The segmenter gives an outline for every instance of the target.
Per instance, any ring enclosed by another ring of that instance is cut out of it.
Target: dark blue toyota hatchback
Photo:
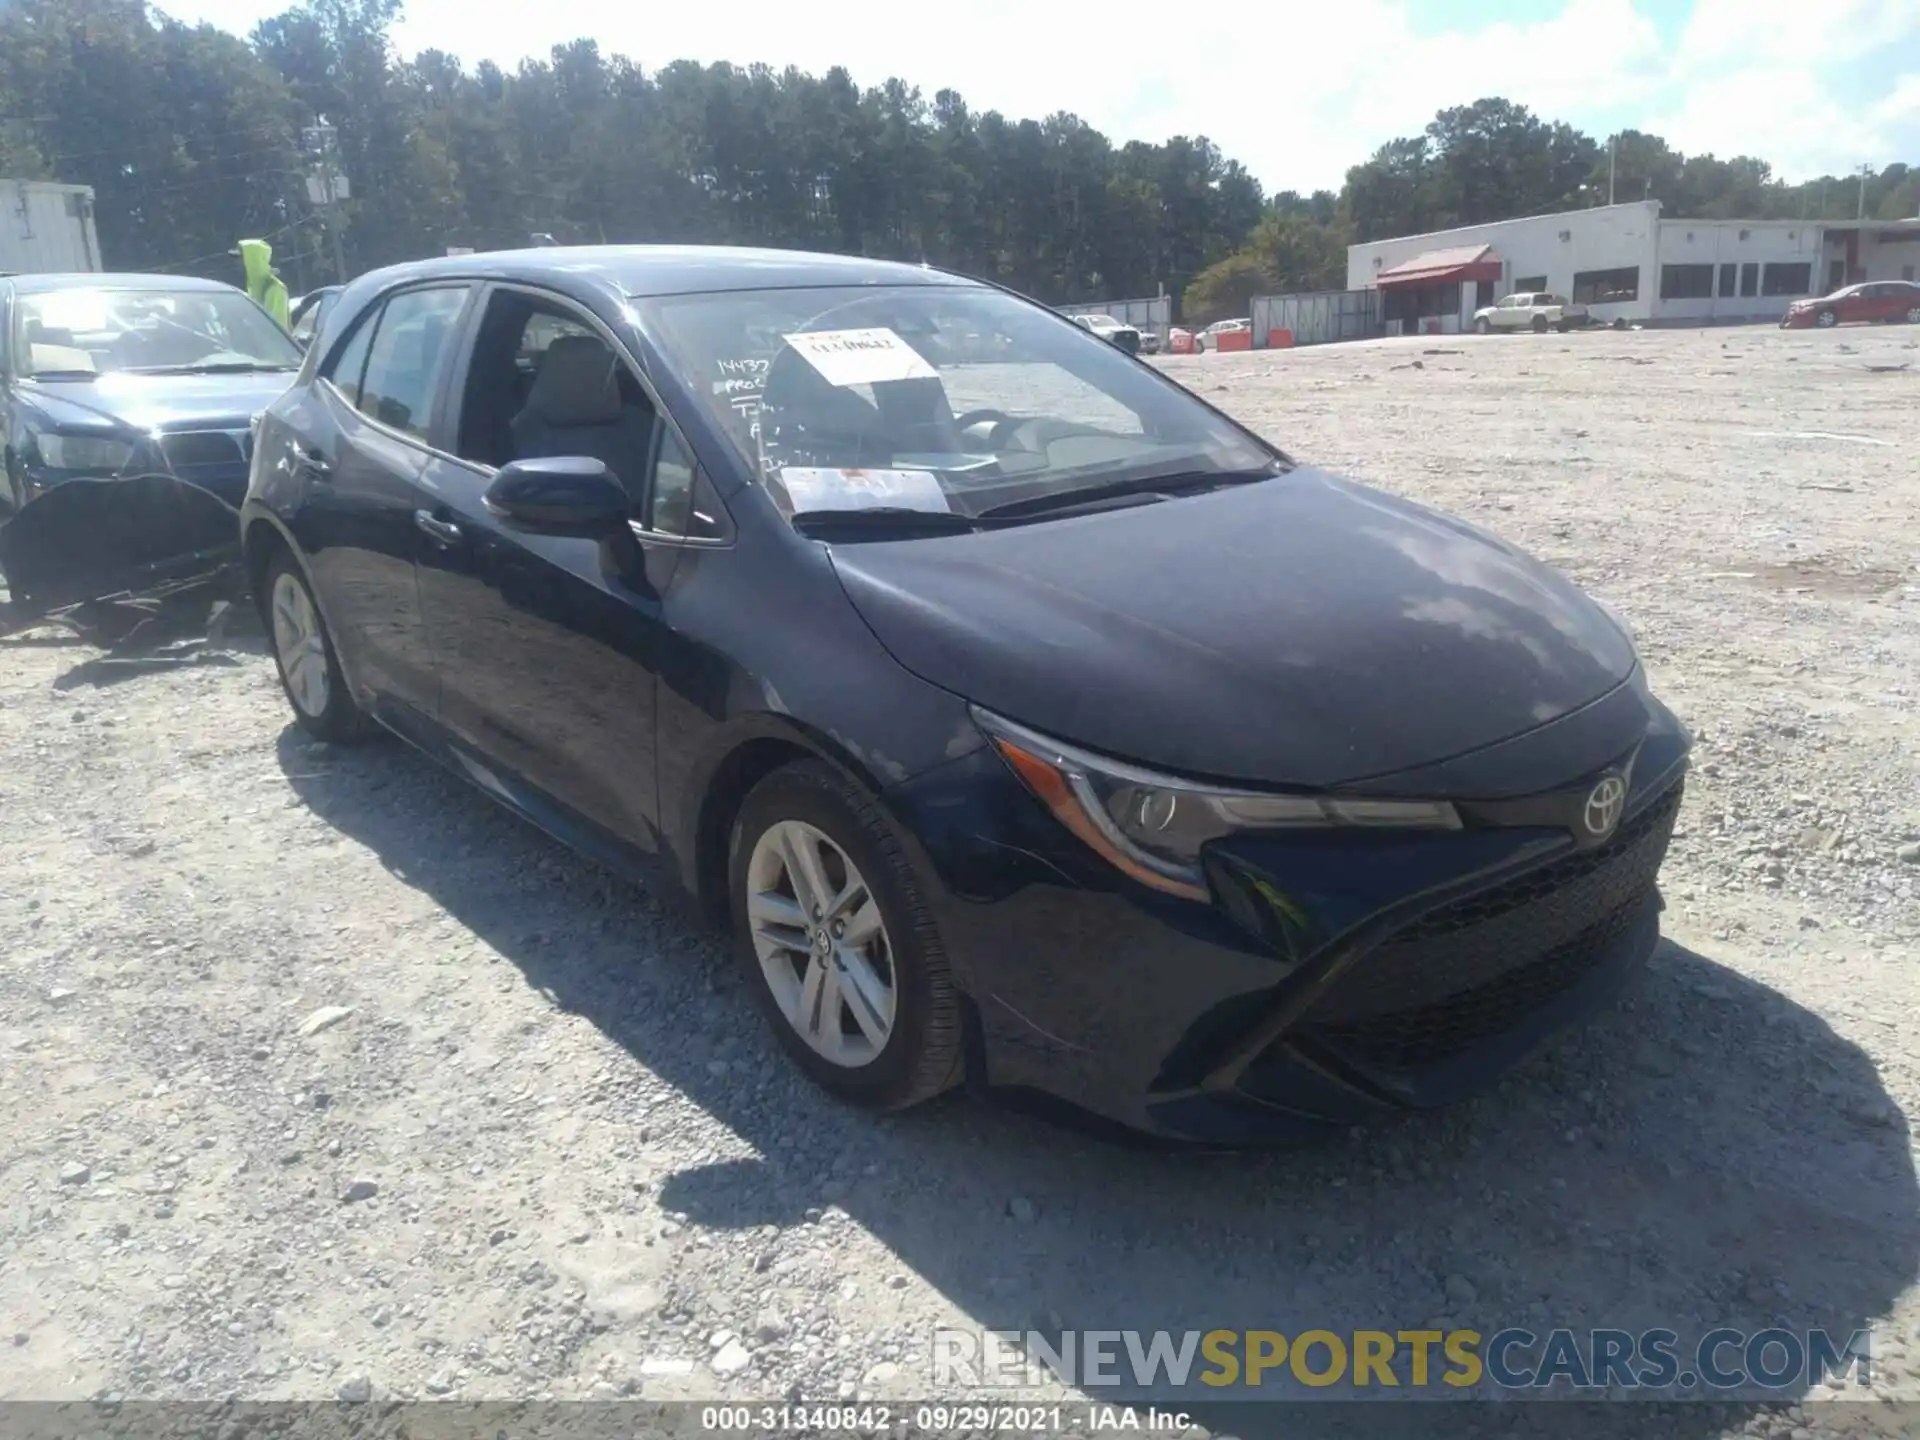
[[[1649,691],[1626,628],[1557,574],[1471,526],[1299,464],[1143,363],[1025,298],[929,268],[787,252],[639,247],[487,254],[380,270],[346,289],[292,388],[262,417],[242,524],[251,572],[297,722],[341,742],[377,721],[548,831],[619,872],[682,886],[728,927],[773,1031],[805,1074],[848,1101],[898,1109],[960,1083],[1029,1091],[1138,1129],[1213,1143],[1256,1142],[1455,1100],[1615,993],[1658,940],[1660,868],[1680,804],[1689,736]]]

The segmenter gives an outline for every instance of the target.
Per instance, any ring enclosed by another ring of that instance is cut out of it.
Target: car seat
[[[651,418],[642,408],[622,402],[617,359],[609,347],[596,336],[561,336],[548,346],[523,407],[510,423],[514,459],[584,456],[600,459],[637,501],[643,490],[652,429]]]

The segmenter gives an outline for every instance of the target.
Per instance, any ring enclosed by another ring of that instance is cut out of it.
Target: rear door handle
[[[414,520],[417,527],[440,544],[449,546],[459,543],[462,538],[462,532],[459,526],[451,522],[438,519],[426,510],[422,509],[414,511]]]

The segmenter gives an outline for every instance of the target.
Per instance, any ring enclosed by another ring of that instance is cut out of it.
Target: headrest
[[[619,420],[622,409],[616,373],[616,357],[607,345],[595,336],[563,336],[550,343],[540,364],[523,412],[548,424],[561,427],[613,424]]]

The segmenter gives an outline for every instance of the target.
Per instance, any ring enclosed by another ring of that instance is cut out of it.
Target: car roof
[[[427,259],[377,272],[386,284],[436,278],[498,279],[552,284],[570,279],[588,281],[633,297],[765,289],[878,285],[975,286],[982,283],[930,267],[861,257],[800,251],[724,246],[625,245],[615,246],[546,247]]]
[[[148,290],[223,292],[237,291],[238,287],[223,282],[182,275],[135,273],[70,272],[24,274],[5,277],[16,294],[46,293],[78,289]]]

